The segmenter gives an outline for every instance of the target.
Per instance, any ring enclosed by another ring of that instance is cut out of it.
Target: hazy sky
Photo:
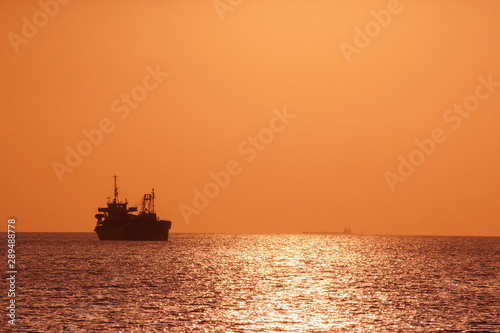
[[[117,173],[121,198],[135,204],[154,186],[158,216],[173,221],[172,232],[290,232],[351,229],[371,234],[500,235],[500,26],[498,1],[321,1],[317,0],[215,1],[68,1],[0,1],[0,80],[1,124],[0,207],[4,220],[15,216],[19,231],[93,231],[97,209],[112,195],[113,175]]]

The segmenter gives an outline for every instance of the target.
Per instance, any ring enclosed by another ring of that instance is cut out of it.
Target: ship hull
[[[96,226],[95,230],[100,240],[111,240],[134,241],[167,241],[171,225],[171,221],[158,220],[160,221],[137,221],[118,223]]]

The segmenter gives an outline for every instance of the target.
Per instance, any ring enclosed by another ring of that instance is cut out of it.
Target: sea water
[[[500,332],[500,238],[460,237],[370,236],[291,234],[277,235],[171,234],[168,242],[99,241],[94,233],[19,233],[16,245],[16,326],[7,324],[7,280],[2,278],[2,332],[305,332]],[[2,241],[1,255],[7,263],[7,243]]]

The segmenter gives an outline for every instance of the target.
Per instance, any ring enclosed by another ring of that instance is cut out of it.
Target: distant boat
[[[98,207],[99,213],[95,215],[97,222],[94,230],[97,234],[100,240],[123,240],[146,241],[167,241],[172,222],[171,221],[159,219],[154,210],[154,188],[151,194],[144,194],[142,202],[139,211],[137,207],[127,207],[128,203],[127,200],[123,201],[118,201],[118,190],[116,184],[116,174],[114,177],[114,198],[112,201],[108,197],[107,207]],[[138,211],[138,214],[133,213]]]
[[[342,232],[334,232],[324,231],[312,232],[304,231],[301,233],[306,234],[329,234],[346,235],[352,235],[352,232],[350,228],[344,228],[344,231]]]

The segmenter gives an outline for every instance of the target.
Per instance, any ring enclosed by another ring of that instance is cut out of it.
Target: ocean
[[[16,247],[16,326],[7,323],[8,285],[6,278],[2,279],[2,332],[418,332],[500,332],[500,237],[368,236],[292,234],[277,235],[187,234],[171,234],[168,242],[125,242],[99,241],[94,233],[18,233]],[[2,241],[1,257],[7,262],[7,245]]]

